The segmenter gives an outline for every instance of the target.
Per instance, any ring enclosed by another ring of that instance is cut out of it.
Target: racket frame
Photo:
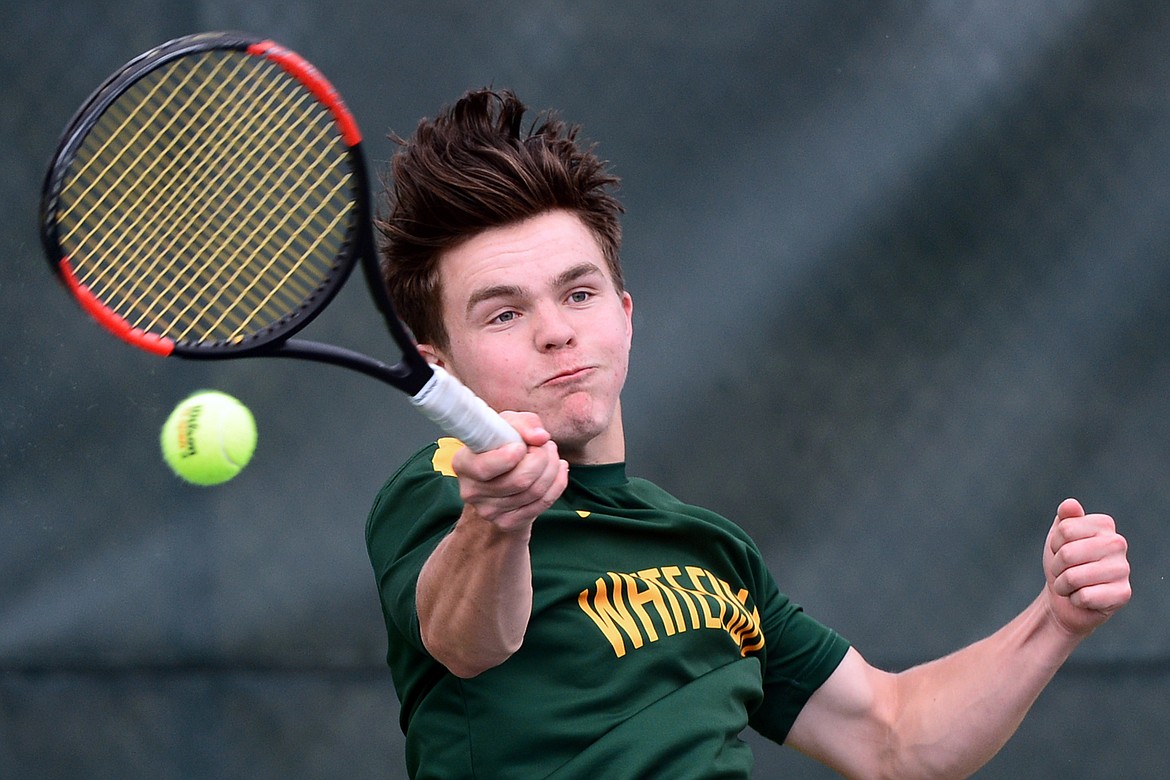
[[[95,89],[74,115],[61,136],[45,178],[40,209],[42,246],[56,275],[89,314],[117,337],[153,354],[194,359],[231,359],[247,357],[281,357],[303,359],[354,370],[392,385],[415,397],[432,378],[434,371],[417,350],[413,338],[395,312],[380,273],[372,240],[369,180],[358,125],[337,91],[307,60],[271,40],[236,32],[212,32],[187,36],[164,43],[133,58]],[[235,343],[202,343],[195,347],[137,329],[106,305],[78,281],[69,258],[60,243],[56,218],[63,184],[76,153],[101,117],[130,87],[151,72],[179,58],[216,49],[233,50],[269,59],[283,68],[330,110],[348,149],[356,218],[348,227],[344,249],[326,283],[299,307],[265,330]],[[368,290],[403,358],[392,365],[344,347],[292,337],[313,320],[336,296],[360,260]]]

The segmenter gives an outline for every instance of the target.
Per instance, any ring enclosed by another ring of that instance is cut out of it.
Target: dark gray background
[[[389,388],[337,369],[293,362],[179,363],[139,354],[91,324],[52,280],[39,251],[35,214],[42,172],[64,122],[104,76],[141,50],[187,32],[232,28],[270,35],[312,59],[342,91],[364,127],[370,161],[381,172],[391,130],[403,133],[472,86],[510,86],[535,108],[555,107],[582,126],[624,179],[627,278],[635,299],[635,355],[626,401],[630,470],[736,519],[759,539],[783,588],[881,665],[897,669],[947,652],[990,632],[1027,604],[1041,586],[1040,548],[1057,503],[1069,494],[1117,517],[1132,546],[1134,602],[1076,652],[983,778],[1153,778],[1166,776],[1170,670],[1167,509],[1170,505],[1170,226],[1170,43],[1170,3],[1063,0],[955,2],[358,2],[108,0],[104,2],[12,0],[1,7],[0,313],[0,778],[396,778],[404,774],[396,701],[383,660],[385,639],[362,535],[366,509],[386,475],[434,432]],[[157,432],[171,406],[198,387],[223,388],[251,405],[261,436],[254,462],[232,483],[209,490],[176,481],[157,456]],[[386,342],[358,283],[312,327],[313,335],[377,353]],[[758,778],[829,776],[799,754],[758,743]]]

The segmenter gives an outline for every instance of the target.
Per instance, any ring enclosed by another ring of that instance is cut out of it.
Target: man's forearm
[[[504,531],[479,516],[468,506],[450,534],[441,541],[420,572],[416,597],[423,642],[429,652],[455,675],[465,678],[473,677],[501,663],[521,646],[531,612],[532,598],[531,566],[528,547],[531,526],[515,531]]]
[[[1043,594],[998,632],[953,654],[895,675],[896,703],[891,729],[891,776],[904,778],[923,777],[967,777],[992,758],[1014,733],[1042,690],[1079,642],[1081,638],[1070,633],[1049,616]]]

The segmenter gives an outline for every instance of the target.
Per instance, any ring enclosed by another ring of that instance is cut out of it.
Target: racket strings
[[[112,272],[101,286],[94,284],[93,291],[100,296],[119,294],[131,297],[143,281],[154,279],[167,270],[158,268],[159,259],[181,257],[175,253],[189,250],[199,233],[194,228],[200,196],[212,201],[224,194],[204,180],[231,162],[215,156],[216,149],[194,131],[185,136],[174,129],[176,119],[188,111],[193,94],[184,103],[176,103],[169,120],[155,123],[162,109],[155,95],[163,81],[157,81],[148,93],[111,106],[107,115],[118,120],[126,103],[132,110],[130,115],[121,116],[95,156],[77,175],[80,181],[113,140],[119,141],[104,170],[89,175],[89,191],[98,182],[109,181],[95,201],[86,204],[89,213],[106,212],[120,216],[103,230],[92,234],[97,240],[92,246],[78,245],[96,257],[109,250],[111,243],[122,239],[124,250],[152,248],[156,251],[129,255],[125,264],[111,267],[112,271],[122,270],[122,278]],[[213,106],[222,113],[223,103],[202,103],[199,110],[187,117],[186,126],[195,130],[222,122],[221,118],[204,110]],[[141,214],[169,213],[169,220],[142,224]],[[136,117],[142,107],[154,104],[154,113],[142,120]],[[189,153],[192,146],[200,143],[204,152],[201,156]],[[128,172],[133,174],[131,188],[122,186]],[[237,90],[235,94],[222,96],[226,99],[246,99]],[[188,185],[182,188],[167,185],[180,179]],[[181,164],[166,171],[163,167],[177,159]],[[172,89],[179,93],[190,75]],[[150,128],[152,141],[144,141],[144,130]],[[135,156],[127,161],[126,150],[135,150]],[[98,138],[103,128],[99,123],[94,132]],[[206,240],[213,241],[218,237],[211,233]],[[133,303],[141,307],[141,295]],[[213,215],[204,212],[205,222]],[[223,186],[232,180],[224,176]],[[185,198],[189,205],[185,210],[182,205]],[[105,195],[117,196],[103,200]]]
[[[236,342],[297,314],[334,274],[355,207],[349,154],[327,109],[273,62],[237,52],[182,58],[142,79],[108,107],[80,151],[62,191],[61,236],[82,285],[134,326],[172,339],[198,343]]]
[[[180,296],[188,302],[184,308],[168,312],[174,316],[173,325],[181,320],[195,324],[210,315],[214,302],[226,302],[219,315],[209,324],[213,330],[247,306],[254,313],[274,296],[257,291],[256,281],[265,277],[247,266],[248,258],[265,256],[260,252],[266,242],[280,241],[290,231],[286,225],[266,223],[262,216],[285,210],[292,214],[304,213],[308,199],[316,192],[304,181],[293,183],[286,181],[288,172],[304,171],[305,166],[320,166],[323,159],[305,160],[308,126],[299,129],[297,137],[273,138],[271,149],[301,149],[298,158],[266,160],[250,152],[265,148],[261,143],[245,149],[223,136],[201,139],[210,153],[208,171],[225,166],[268,175],[257,178],[245,176],[209,182],[211,188],[201,193],[192,188],[178,194],[173,210],[184,213],[181,222],[205,198],[228,203],[242,201],[244,192],[249,189],[260,194],[246,211],[207,214],[209,228],[215,227],[205,239],[228,253],[221,257],[206,257],[202,266],[193,270],[190,263],[170,275],[171,283],[160,291],[162,301]],[[294,307],[311,293],[291,273],[283,275],[274,290],[293,296],[288,305]],[[273,101],[280,97],[287,103],[289,95],[255,96],[260,103],[257,110],[261,113],[288,110],[288,106],[275,105]],[[269,263],[259,268],[261,272],[272,270],[274,262],[294,248],[289,240],[284,240],[268,254]],[[191,244],[198,236],[187,231],[187,241],[167,254],[177,258],[198,257]],[[241,132],[252,133],[257,113],[251,113],[235,124]],[[301,236],[311,225],[303,223],[292,228],[294,238]],[[249,323],[249,319],[234,321],[233,335]],[[289,202],[288,193],[301,193],[301,202]],[[210,297],[214,289],[221,289],[221,298]],[[270,194],[281,192],[286,196],[274,200]],[[146,323],[148,329],[157,325],[157,318]],[[287,132],[292,129],[279,123],[274,126]],[[188,331],[176,332],[178,338],[188,337]],[[237,96],[226,96],[225,101],[238,102]],[[184,279],[189,285],[184,290],[177,287]],[[201,300],[205,303],[202,309],[192,311]],[[241,283],[241,279],[253,279],[251,284]],[[305,257],[304,246],[297,257]],[[301,94],[300,104],[308,100]]]
[[[169,228],[162,220],[143,224],[141,214],[169,213],[176,238],[178,226],[187,224],[184,218],[190,215],[175,212],[173,195],[206,191],[192,176],[201,171],[215,172],[218,161],[204,155],[202,159],[189,153],[189,146],[197,141],[190,134],[185,146],[178,146],[184,135],[175,129],[176,120],[185,114],[187,128],[196,128],[205,123],[215,124],[219,118],[206,112],[214,103],[197,104],[196,113],[188,114],[196,93],[187,87],[195,72],[187,68],[186,75],[168,88],[177,95],[187,92],[186,101],[171,100],[169,115],[162,115],[168,104],[157,95],[165,80],[155,79],[145,87],[141,81],[134,88],[147,94],[128,94],[127,98],[110,106],[105,119],[94,128],[92,137],[105,140],[77,173],[76,181],[90,181],[77,201],[85,206],[89,215],[106,214],[118,216],[87,235],[95,240],[88,245],[79,240],[78,247],[95,257],[117,249],[116,241],[123,241],[122,248],[151,247],[161,251],[128,257],[126,263],[112,266],[105,285],[116,285],[119,280],[115,272],[120,270],[133,287],[135,281],[151,278],[148,273],[173,245],[158,244],[158,232]],[[186,161],[186,166],[167,172],[161,168],[175,158]],[[167,185],[175,179],[185,180],[190,186],[181,190]],[[87,220],[79,220],[67,239],[76,231],[91,228]],[[94,285],[94,293],[109,294],[109,289]],[[149,143],[143,141],[147,128],[152,135]],[[104,169],[93,171],[96,162],[104,163]],[[146,117],[141,116],[146,108],[154,109]],[[216,78],[218,67],[206,78]],[[152,263],[144,268],[141,263],[145,260]]]
[[[216,195],[220,195],[223,193],[218,193],[197,187],[193,187],[186,190],[186,194],[202,192],[206,193],[207,198],[215,198]],[[217,166],[212,165],[208,165],[206,170],[211,171]],[[230,98],[235,99],[240,96],[229,96]],[[180,248],[185,250],[189,248],[185,246]],[[143,207],[142,203],[139,203],[138,207]],[[218,236],[215,236],[216,240],[220,240]],[[152,236],[146,236],[148,240]],[[216,160],[211,160],[215,163],[216,163]],[[189,197],[188,200],[192,200]]]
[[[242,267],[235,263],[240,258],[236,257],[230,257],[227,264],[221,264],[218,269],[221,271],[226,268],[234,268],[237,270],[228,281],[229,285],[226,289],[230,289],[231,284],[237,283]],[[241,242],[239,236],[240,230],[236,229],[235,235],[230,236],[230,245],[236,246],[245,250],[249,249],[249,243],[254,236],[248,236],[247,241]],[[262,188],[266,188],[277,186],[280,182],[251,182],[241,179],[238,183],[245,186],[251,186],[259,188],[257,191],[266,191]],[[256,208],[283,208],[288,204],[277,202],[268,205],[258,204]],[[277,111],[280,107],[269,104],[262,105],[261,111]],[[232,301],[232,305],[237,307],[245,300],[245,296],[238,296]],[[293,169],[302,164],[302,160],[293,160],[289,163],[293,166]],[[213,278],[209,280],[208,285],[217,284],[223,280]],[[220,235],[213,236],[219,244],[224,244],[223,237]],[[288,249],[287,244],[279,246],[280,251],[284,251]],[[227,193],[227,197],[233,197],[238,193]],[[255,223],[258,231],[263,225],[259,223]],[[220,317],[215,324],[219,324],[223,321],[223,317]],[[303,296],[305,290],[299,290],[298,292]],[[206,308],[199,314],[207,314]],[[252,219],[252,215],[246,215],[248,219]],[[206,286],[201,292],[201,294],[206,292]],[[281,147],[277,146],[276,148],[294,148],[292,147]],[[238,226],[245,223],[237,221]],[[303,102],[305,98],[302,94],[301,101]],[[186,314],[186,311],[181,311],[180,314]],[[167,289],[168,294],[173,290]],[[251,114],[252,118],[257,115]],[[181,336],[186,334],[178,334]]]

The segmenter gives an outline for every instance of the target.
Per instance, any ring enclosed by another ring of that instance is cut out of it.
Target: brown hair
[[[446,348],[448,336],[442,318],[438,260],[442,253],[487,230],[507,226],[556,209],[576,214],[594,234],[619,293],[624,290],[619,254],[621,238],[619,215],[624,210],[613,192],[620,181],[595,154],[593,147],[578,143],[579,126],[566,124],[549,111],[536,116],[526,134],[521,127],[526,107],[512,92],[483,89],[468,92],[452,106],[447,107],[434,119],[421,120],[412,138],[391,137],[399,146],[389,165],[393,184],[387,187],[386,216],[375,223],[382,238],[381,250],[383,276],[395,308],[420,342]]]

